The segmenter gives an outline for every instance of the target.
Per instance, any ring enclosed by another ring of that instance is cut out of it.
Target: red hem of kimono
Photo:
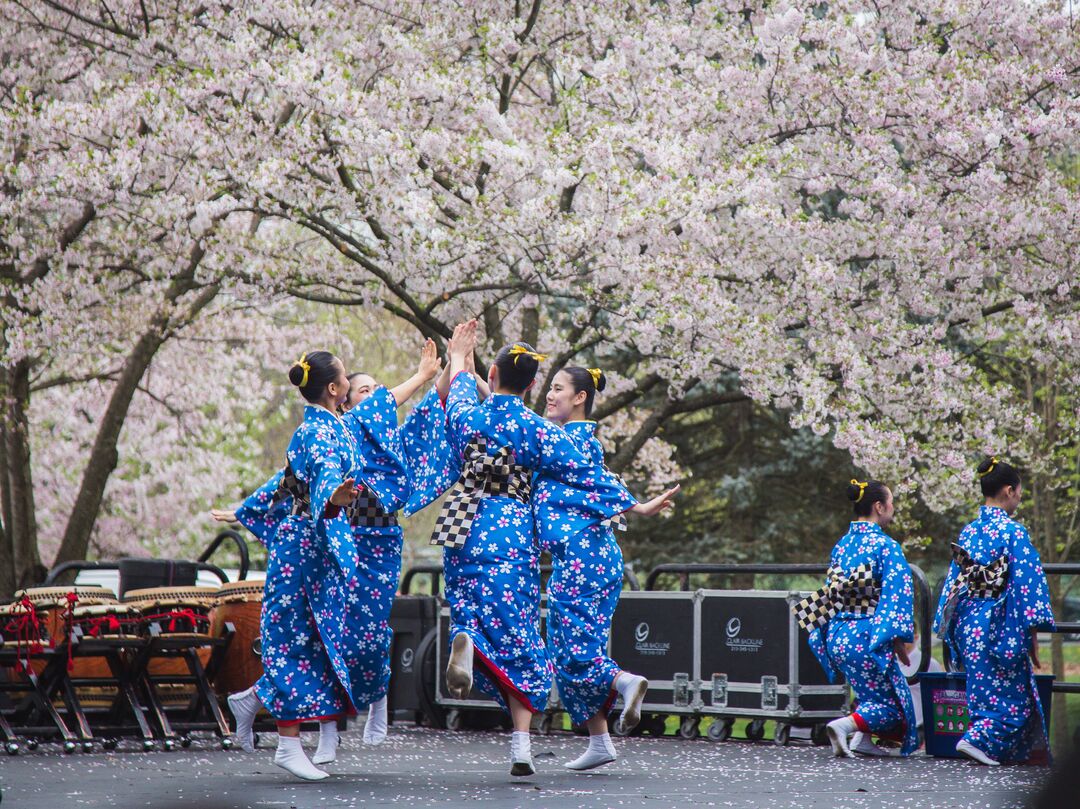
[[[474,646],[474,659],[480,662],[486,673],[499,689],[508,704],[511,694],[533,714],[539,714],[538,710],[532,706],[530,699],[511,682],[507,675]]]
[[[870,733],[872,732],[868,724],[862,716],[858,712],[853,712],[851,715],[856,725],[858,730],[864,733]]]
[[[607,698],[600,710],[600,712],[606,715],[612,710],[618,695],[618,693],[614,687],[611,687]]]
[[[296,726],[308,722],[317,722],[337,721],[343,718],[358,715],[357,709],[351,707],[346,711],[329,715],[285,720],[277,720],[276,725],[279,727],[287,727]]]

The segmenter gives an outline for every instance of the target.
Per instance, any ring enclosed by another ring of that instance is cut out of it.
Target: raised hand
[[[422,347],[420,360],[417,373],[425,381],[432,379],[439,374],[442,369],[442,362],[438,355],[436,344],[432,339],[428,338]]]
[[[461,360],[463,367],[468,360],[475,350],[477,339],[477,321],[473,319],[456,326],[450,344],[449,351],[452,361],[456,358]]]
[[[674,507],[674,496],[680,491],[681,485],[678,485],[644,503],[639,503],[630,509],[630,512],[644,516],[653,516],[663,511],[670,509]]]
[[[214,520],[219,522],[232,523],[237,521],[235,510],[211,509],[211,515]]]
[[[361,492],[360,487],[356,485],[356,480],[353,478],[346,478],[335,490],[330,498],[330,503],[337,506],[348,506]]]

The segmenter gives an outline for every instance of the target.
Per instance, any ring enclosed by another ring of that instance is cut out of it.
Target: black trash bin
[[[389,686],[388,709],[390,716],[396,719],[418,721],[424,711],[418,679],[421,671],[421,661],[418,653],[421,642],[436,625],[437,602],[434,596],[400,595],[395,599],[390,616],[390,623],[393,634],[391,653],[391,677]]]

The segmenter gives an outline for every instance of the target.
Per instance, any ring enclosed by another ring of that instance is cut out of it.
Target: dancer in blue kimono
[[[589,770],[616,761],[616,752],[608,731],[607,716],[618,694],[625,704],[619,720],[627,732],[640,720],[640,706],[649,686],[646,678],[622,670],[607,654],[611,623],[622,589],[623,569],[622,553],[614,533],[612,522],[590,519],[584,501],[591,495],[542,473],[534,481],[533,507],[540,549],[549,551],[554,569],[548,581],[547,647],[560,697],[574,724],[586,726],[590,734],[589,746],[584,754],[564,766],[571,770]],[[596,422],[587,420],[593,409],[595,395],[607,385],[602,370],[570,366],[556,373],[546,397],[546,418],[563,427],[575,445],[594,466],[604,466],[604,449],[595,435]],[[628,496],[630,511],[648,516],[671,507],[678,485],[649,502],[635,505]],[[614,522],[624,529],[626,520],[618,518]]]
[[[279,737],[274,763],[304,780],[320,780],[328,775],[309,760],[300,745],[299,726],[305,721],[333,722],[354,709],[353,687],[349,664],[356,655],[345,620],[351,582],[356,578],[357,554],[348,522],[343,513],[361,493],[355,481],[356,444],[336,413],[348,393],[348,384],[341,361],[326,351],[309,352],[290,368],[289,377],[307,402],[303,420],[289,443],[286,468],[244,503],[237,515],[268,547],[268,561],[261,620],[264,674],[252,689],[229,697],[242,748],[252,750],[251,729],[257,711],[264,705],[277,720]],[[278,489],[270,493],[276,478]]]
[[[356,576],[347,583],[349,615],[344,625],[344,642],[352,652],[347,661],[352,688],[352,704],[355,709],[369,708],[363,741],[374,746],[385,740],[387,731],[386,693],[390,674],[389,652],[392,639],[389,618],[400,574],[403,535],[395,513],[402,505],[409,514],[427,505],[449,487],[454,463],[446,440],[444,411],[434,388],[398,429],[396,409],[441,369],[433,340],[426,341],[417,373],[389,391],[371,381],[370,389],[355,398],[351,395],[357,379],[367,376],[354,373],[348,398],[339,410],[341,421],[355,442],[358,495],[346,510],[356,549]],[[285,471],[280,471],[234,511],[213,511],[216,520],[241,522],[265,542],[293,502],[281,482]],[[253,750],[252,724],[258,708],[255,688],[228,697],[237,719],[237,738],[242,749]],[[320,722],[319,746],[311,761],[317,765],[334,762],[339,741],[336,717]]]
[[[1050,757],[1042,709],[1032,667],[1039,668],[1037,631],[1053,631],[1054,624],[1048,585],[1039,555],[1024,527],[1010,518],[1021,501],[1021,480],[1014,467],[994,457],[982,461],[976,472],[985,501],[976,520],[966,526],[953,546],[953,555],[935,619],[935,629],[965,671],[969,726],[955,749],[976,762],[992,766],[1004,762],[1023,762],[1036,755]]]
[[[488,373],[491,394],[480,404],[476,380],[466,370],[466,359],[476,346],[476,322],[458,325],[450,346],[452,381],[447,401],[448,436],[463,461],[462,472],[438,516],[432,542],[443,545],[446,594],[451,610],[451,653],[445,677],[451,696],[463,700],[472,690],[475,663],[478,687],[495,697],[511,714],[514,730],[511,736],[511,775],[521,776],[535,773],[529,738],[530,714],[544,710],[553,673],[539,629],[539,556],[535,541],[530,496],[532,477],[539,473],[582,491],[582,513],[597,522],[617,516],[635,502],[616,478],[581,454],[563,430],[526,408],[521,395],[532,386],[541,356],[521,342],[500,349]]]
[[[392,390],[375,383],[348,408],[341,419],[357,443],[360,495],[348,509],[357,555],[357,576],[350,600],[350,615],[347,625],[352,638],[351,646],[360,654],[351,664],[356,708],[369,707],[362,740],[369,745],[382,744],[388,732],[387,693],[391,673],[390,656],[392,636],[389,620],[400,577],[403,533],[395,512],[403,509],[408,516],[440,496],[452,483],[458,467],[446,440],[445,415],[437,390],[433,387],[399,427],[396,410],[442,370],[434,342],[428,339],[422,349],[418,371]],[[324,757],[317,754],[316,763],[333,761],[337,745],[336,723],[325,728],[330,737]],[[367,383],[363,374],[353,380]]]
[[[893,751],[874,745],[870,734],[901,742],[900,755],[908,756],[918,748],[917,725],[910,691],[899,664],[909,665],[905,644],[914,641],[912,575],[901,546],[882,530],[894,517],[893,493],[879,481],[860,482],[853,479],[847,490],[857,518],[832,550],[825,586],[793,608],[801,625],[809,631],[809,644],[832,683],[846,677],[858,702],[855,713],[829,722],[826,729],[835,755],[851,757],[856,753],[867,755],[893,755]],[[858,745],[850,747],[849,738],[858,730],[862,735]]]

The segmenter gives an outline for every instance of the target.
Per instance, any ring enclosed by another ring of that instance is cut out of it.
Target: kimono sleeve
[[[1052,631],[1054,627],[1054,617],[1052,611],[1048,584],[1039,553],[1031,541],[1027,530],[1017,525],[1017,533],[1010,555],[1010,568],[1007,601],[1008,620],[1014,621],[1026,636],[1031,630]]]
[[[900,545],[891,539],[884,539],[880,559],[882,583],[881,596],[872,618],[870,647],[881,652],[892,652],[888,647],[895,639],[911,643],[914,637],[913,608],[913,581],[910,567]]]
[[[935,635],[943,638],[948,628],[946,619],[952,617],[946,615],[946,609],[955,579],[959,574],[959,566],[955,561],[951,561],[940,595],[932,629]]]
[[[366,399],[349,410],[341,419],[356,441],[358,453],[362,463],[361,475],[364,484],[373,491],[385,511],[390,512],[398,511],[409,495],[409,482],[404,461],[400,456],[400,443],[397,433],[397,403],[387,387],[379,387]]]
[[[813,625],[808,632],[808,644],[825,673],[830,683],[834,684],[842,681],[843,677],[828,653],[826,626]],[[837,545],[830,554],[830,568],[840,566],[840,560]],[[828,574],[822,583],[827,585],[829,580]]]
[[[285,470],[280,470],[249,496],[235,512],[237,521],[253,534],[265,545],[271,539],[279,524],[289,513],[288,498],[280,498],[276,497]]]
[[[551,425],[541,425],[537,431],[537,457],[532,465],[537,473],[566,487],[565,495],[569,504],[589,523],[605,520],[624,512],[636,505],[637,501],[618,478],[601,464],[592,463],[575,445],[572,440],[561,428]]]
[[[400,445],[410,484],[410,494],[404,509],[405,515],[410,515],[425,507],[444,493],[454,482],[459,472],[458,465],[448,440],[446,412],[436,389],[432,388],[410,413],[398,430]]]
[[[334,492],[344,481],[344,459],[340,451],[336,437],[331,431],[317,429],[308,431],[303,449],[303,460],[310,492],[310,502],[312,518],[316,520],[336,516],[338,510],[329,501]]]
[[[460,372],[452,379],[446,403],[447,437],[451,448],[459,458],[463,456],[465,448],[473,434],[468,421],[469,414],[480,405],[479,393],[475,377],[467,372]]]

